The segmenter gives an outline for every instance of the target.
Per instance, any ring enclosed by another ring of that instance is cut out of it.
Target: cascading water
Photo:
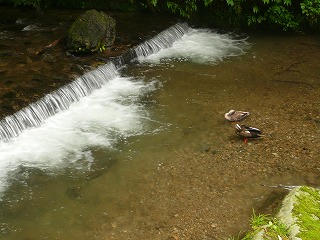
[[[53,168],[59,166],[67,166],[80,160],[90,165],[92,159],[90,147],[111,147],[117,139],[142,134],[145,130],[142,123],[148,119],[148,113],[138,101],[139,97],[157,88],[154,81],[147,83],[138,79],[119,77],[120,68],[142,55],[153,54],[162,48],[171,47],[174,42],[179,39],[190,30],[187,24],[179,23],[160,33],[152,39],[130,50],[121,56],[112,59],[107,63],[79,77],[72,82],[48,94],[39,100],[12,115],[6,117],[0,121],[0,193],[10,184],[8,174],[15,172],[21,166],[44,169]]]
[[[103,65],[94,70],[89,72],[78,78],[73,82],[51,93],[34,103],[12,115],[6,117],[0,121],[0,141],[6,141],[19,135],[25,130],[29,128],[40,126],[42,122],[57,113],[68,109],[71,104],[79,100],[79,99],[92,93],[93,90],[98,89],[112,79],[117,76],[116,71],[125,64],[139,57],[143,56],[145,57],[151,54],[155,53],[161,49],[170,47],[177,40],[190,30],[189,26],[184,23],[179,23],[160,33],[153,38],[130,50],[121,56],[112,59],[112,62]]]
[[[77,78],[71,83],[47,95],[41,99],[0,122],[0,201],[4,204],[0,205],[0,239],[44,238],[57,239],[86,239],[91,237],[86,230],[92,226],[92,219],[116,219],[120,216],[127,217],[121,209],[126,208],[122,201],[133,186],[138,186],[134,177],[158,165],[163,151],[170,152],[178,146],[170,144],[186,137],[189,131],[182,131],[190,122],[185,125],[182,115],[193,115],[199,111],[184,111],[191,106],[184,101],[184,95],[190,91],[184,89],[191,81],[195,81],[196,91],[203,89],[199,83],[212,79],[198,79],[189,73],[201,71],[204,63],[206,68],[211,70],[211,65],[229,56],[244,54],[245,40],[235,40],[233,35],[219,34],[207,29],[194,29],[183,23],[178,23],[145,42],[131,49],[121,56],[112,59],[106,64]],[[121,68],[132,61],[144,64],[123,69]],[[157,104],[147,108],[146,102],[154,97]],[[164,87],[155,95],[151,94],[158,89],[162,81]],[[98,207],[102,204],[110,204],[110,208]],[[119,75],[122,70],[126,73],[127,78]],[[171,99],[179,103],[175,107]],[[133,185],[121,188],[129,182]],[[117,195],[119,188],[124,194]],[[172,81],[166,81],[167,77]]]
[[[162,49],[165,49],[172,46],[174,42],[178,39],[179,39],[185,34],[191,30],[187,24],[185,23],[181,23],[171,27],[165,31],[164,31],[156,36],[155,38],[148,40],[134,48],[134,50],[138,58],[146,57],[159,51]]]
[[[186,60],[206,64],[213,64],[227,57],[243,54],[247,43],[245,39],[234,39],[232,35],[216,33],[208,29],[192,29],[185,23],[178,23],[160,33],[153,38],[131,49],[122,55],[111,59],[108,63],[79,77],[69,84],[48,94],[36,102],[10,116],[8,116],[0,121],[0,193],[8,183],[8,174],[13,172],[20,166],[34,167],[44,169],[75,162],[81,159],[92,162],[91,147],[111,147],[119,137],[127,137],[146,133],[144,121],[150,121],[147,110],[137,101],[139,97],[158,88],[154,81],[146,82],[139,79],[119,77],[119,69],[132,61],[151,63],[158,63],[163,59],[171,59]]]
[[[45,120],[58,112],[68,109],[73,102],[77,101],[82,97],[89,95],[95,89],[99,88],[108,81],[116,76],[116,70],[114,64],[107,64],[84,75],[73,82],[53,92],[46,95],[45,97],[12,115],[7,117],[0,122],[0,139],[5,141],[11,138],[19,135],[22,131],[31,127],[38,127]]]
[[[136,59],[140,59],[146,57],[159,51],[163,49],[171,47],[176,40],[183,38],[181,37],[192,30],[186,23],[178,23],[164,31],[159,33],[153,38],[131,49],[122,55],[111,60],[116,66],[120,67],[129,62]]]

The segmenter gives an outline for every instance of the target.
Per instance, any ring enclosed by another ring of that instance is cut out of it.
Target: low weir
[[[117,70],[121,67],[137,59],[146,57],[161,50],[172,46],[173,43],[191,30],[191,28],[185,23],[178,23],[161,32],[156,36],[129,50],[120,56],[113,58],[107,63],[101,66],[96,69],[86,73],[82,76],[77,78],[72,82],[48,94],[42,98],[17,112],[11,115],[6,117],[0,121],[0,141],[5,142],[20,135],[25,130],[31,128],[40,126],[45,120],[57,113],[68,109],[71,104],[77,101],[81,98],[89,95],[96,89],[98,89],[109,81],[117,76]]]

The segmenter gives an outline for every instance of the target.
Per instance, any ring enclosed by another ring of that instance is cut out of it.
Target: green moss
[[[276,217],[272,217],[268,215],[258,214],[257,216],[254,211],[250,221],[252,229],[242,238],[230,238],[233,239],[238,239],[247,240],[251,239],[270,240],[278,240],[280,236],[283,240],[298,238],[304,240],[319,240],[320,232],[320,189],[316,189],[311,187],[302,186],[293,189],[283,201],[282,207]]]
[[[116,34],[115,25],[116,27],[116,21],[111,17],[102,12],[93,9],[86,12],[77,18],[71,26],[68,33],[67,40],[67,45],[69,50],[75,52],[82,52],[87,53],[99,51],[104,51],[108,45],[109,47],[114,43]]]
[[[294,206],[293,212],[293,216],[297,219],[297,223],[300,228],[300,231],[298,235],[301,239],[309,239],[307,240],[319,239],[320,233],[320,194],[319,190],[313,188],[305,187],[301,187],[300,190],[301,194],[298,196],[296,196],[297,200]]]

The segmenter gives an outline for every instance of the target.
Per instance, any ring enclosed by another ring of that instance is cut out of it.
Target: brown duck
[[[227,113],[225,113],[225,119],[226,119],[231,122],[238,122],[243,120],[248,117],[250,113],[249,112],[241,111],[231,110]]]
[[[245,125],[241,125],[237,124],[235,125],[236,131],[236,133],[240,136],[244,138],[244,142],[247,142],[248,140],[248,138],[257,138],[262,137],[262,132],[258,128],[252,127]]]

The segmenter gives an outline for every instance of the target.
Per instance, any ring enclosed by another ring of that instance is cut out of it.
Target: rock
[[[68,187],[66,190],[66,192],[69,197],[70,198],[74,200],[81,200],[83,198],[82,187],[78,186],[74,187]]]
[[[95,52],[105,48],[114,44],[116,33],[115,27],[117,22],[111,17],[102,12],[99,12],[95,10],[87,10],[84,14],[77,18],[70,28],[68,33],[67,40],[67,45],[69,50],[75,52]]]
[[[277,218],[287,226],[289,227],[290,239],[298,240],[299,239],[313,239],[314,236],[320,237],[320,223],[319,219],[320,215],[320,190],[315,188],[305,186],[301,186],[293,189],[287,196],[282,203],[282,206],[277,216]]]
[[[268,224],[260,226],[259,228],[254,229],[253,234],[247,236],[254,236],[250,239],[258,240],[269,239],[277,239],[275,238],[270,238],[271,232],[274,232],[272,236],[277,237],[280,239],[303,240],[316,239],[320,236],[320,190],[315,188],[304,186],[299,186],[292,189],[282,202],[281,208],[278,213],[273,220],[271,218]],[[288,232],[288,236],[280,236],[278,231],[273,231],[279,229],[279,224],[283,224],[287,228]]]

